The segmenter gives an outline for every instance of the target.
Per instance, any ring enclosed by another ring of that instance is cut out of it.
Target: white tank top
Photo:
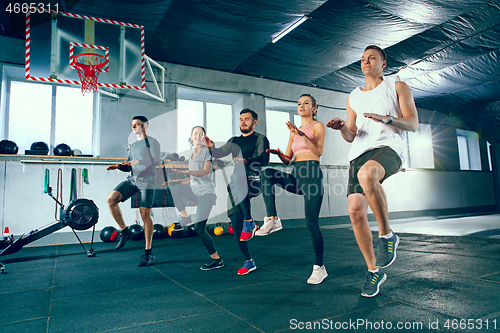
[[[362,91],[360,87],[356,88],[349,96],[349,104],[351,108],[356,114],[356,121],[357,133],[349,153],[349,161],[353,160],[369,150],[386,146],[390,147],[398,154],[402,162],[404,159],[405,137],[405,132],[392,126],[381,123],[365,117],[364,118],[363,113],[374,113],[382,115],[392,115],[394,118],[403,117],[399,107],[395,84],[399,80],[399,76],[395,76],[384,77],[382,82],[375,88],[369,91]]]

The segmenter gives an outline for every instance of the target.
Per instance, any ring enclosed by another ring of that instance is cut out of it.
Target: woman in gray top
[[[201,126],[195,126],[192,130],[189,140],[190,145],[195,149],[189,159],[188,170],[177,171],[179,174],[188,175],[190,177],[183,179],[171,180],[164,184],[169,186],[174,204],[180,213],[181,217],[180,226],[188,225],[192,222],[186,210],[183,198],[189,201],[197,203],[197,209],[194,223],[194,228],[196,232],[201,239],[208,251],[212,260],[211,262],[201,266],[201,270],[210,270],[224,267],[223,261],[219,256],[217,252],[212,238],[206,230],[206,224],[212,208],[215,203],[216,195],[214,184],[212,180],[212,158],[209,150],[204,146],[202,141],[206,134],[205,129]]]

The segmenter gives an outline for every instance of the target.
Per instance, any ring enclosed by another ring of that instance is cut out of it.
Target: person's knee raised
[[[378,178],[376,172],[374,169],[367,166],[364,166],[358,171],[357,176],[359,183],[366,192],[366,188],[372,186],[374,183]]]
[[[118,204],[120,200],[119,196],[116,193],[112,192],[108,195],[107,200],[107,202],[109,206],[112,206]]]

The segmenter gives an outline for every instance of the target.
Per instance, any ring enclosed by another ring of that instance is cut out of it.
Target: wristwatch
[[[392,115],[388,115],[390,116],[390,120],[385,124],[390,125],[393,121],[393,116]]]

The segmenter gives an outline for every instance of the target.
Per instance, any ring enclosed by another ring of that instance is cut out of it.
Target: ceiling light
[[[275,43],[280,39],[297,27],[309,18],[310,17],[304,16],[301,18],[283,31],[277,36],[272,40],[272,43]]]

